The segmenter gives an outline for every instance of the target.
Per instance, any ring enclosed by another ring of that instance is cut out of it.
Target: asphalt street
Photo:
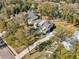
[[[0,59],[15,59],[13,54],[12,54],[7,46],[1,38],[0,39]]]

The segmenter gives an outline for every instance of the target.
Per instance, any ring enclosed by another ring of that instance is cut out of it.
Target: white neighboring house
[[[32,10],[33,11],[28,11],[25,15],[26,19],[27,17],[28,24],[31,24],[32,22],[33,21],[37,19],[38,19],[38,15],[37,12],[36,12]]]
[[[79,41],[79,31],[78,31],[74,32],[74,33],[72,37],[73,40],[75,41]]]
[[[65,48],[65,49],[69,50],[73,49],[72,43],[71,45],[69,42],[63,41],[62,43]]]
[[[74,43],[74,41],[79,41],[79,31],[75,31],[77,32],[74,32],[71,38],[67,38],[66,36],[65,41],[62,42],[63,46],[64,44],[65,49],[69,50],[73,49],[73,45],[70,43]]]

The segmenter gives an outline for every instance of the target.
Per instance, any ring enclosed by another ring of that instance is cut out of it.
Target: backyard
[[[76,27],[73,26],[73,24],[68,23],[65,21],[63,21],[59,19],[54,19],[56,20],[52,20],[50,21],[56,25],[56,29],[54,31],[58,32],[62,31],[61,32],[64,30],[65,30],[65,34],[69,37],[73,35],[71,34],[75,33],[73,32],[76,31]]]

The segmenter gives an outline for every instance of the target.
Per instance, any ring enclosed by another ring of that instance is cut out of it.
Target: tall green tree
[[[52,2],[45,2],[43,3],[38,5],[38,10],[41,14],[42,15],[43,15],[47,16],[54,13],[57,9],[57,5]]]

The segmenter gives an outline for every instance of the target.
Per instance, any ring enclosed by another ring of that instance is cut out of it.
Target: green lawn
[[[74,56],[74,52],[70,51],[68,51],[61,45],[60,44],[54,53],[51,57],[50,59],[75,59]]]
[[[55,24],[56,26],[56,27],[55,31],[58,32],[63,32],[61,31],[65,30],[65,34],[69,37],[73,35],[71,34],[75,33],[73,32],[77,30],[76,29],[73,25],[73,24],[68,23],[64,21],[61,21],[57,19],[58,20],[52,20],[51,22]]]

